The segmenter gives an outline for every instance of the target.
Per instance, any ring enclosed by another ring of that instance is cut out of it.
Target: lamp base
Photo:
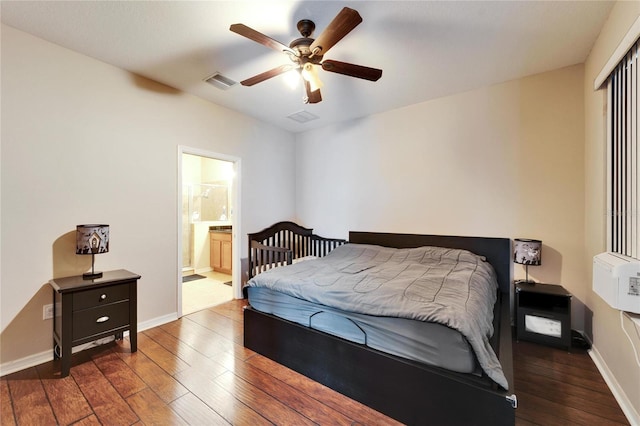
[[[98,278],[100,278],[104,275],[103,274],[102,272],[85,272],[87,273],[83,273],[83,279],[86,280],[90,280]]]
[[[517,284],[534,285],[536,284],[536,282],[531,280],[516,280],[515,283]]]

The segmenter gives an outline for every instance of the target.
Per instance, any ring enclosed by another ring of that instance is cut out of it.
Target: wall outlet
[[[54,315],[53,304],[49,304],[47,305],[43,305],[43,320],[52,319]]]

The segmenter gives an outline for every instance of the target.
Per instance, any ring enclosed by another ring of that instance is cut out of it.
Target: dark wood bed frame
[[[244,312],[244,346],[391,417],[406,424],[415,425],[514,425],[517,402],[513,389],[512,340],[510,309],[512,245],[509,238],[492,238],[358,232],[349,232],[349,242],[400,248],[408,248],[428,245],[464,249],[486,257],[496,271],[500,288],[498,301],[494,310],[494,335],[491,341],[509,384],[509,390],[504,390],[487,377],[458,373],[408,360],[381,352],[247,307]]]

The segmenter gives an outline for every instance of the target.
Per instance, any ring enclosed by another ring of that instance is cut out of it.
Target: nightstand
[[[131,352],[137,352],[137,281],[141,276],[125,270],[116,270],[103,273],[102,277],[86,281],[81,275],[50,280],[49,284],[53,287],[54,311],[54,359],[61,358],[61,378],[70,375],[72,347],[113,335],[118,339],[122,339],[125,331],[129,331]]]
[[[521,283],[516,283],[515,287],[516,295],[516,334],[518,340],[525,340],[548,345],[571,349],[571,293],[559,285],[537,283],[533,284]]]

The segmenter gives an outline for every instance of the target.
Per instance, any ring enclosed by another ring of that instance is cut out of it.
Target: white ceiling
[[[601,1],[194,1],[1,1],[1,17],[3,23],[110,64],[157,81],[293,132],[299,132],[521,77],[584,62],[614,3]],[[287,45],[300,36],[296,28],[297,21],[304,18],[315,21],[317,37],[344,5],[356,9],[364,21],[330,50],[325,58],[383,69],[382,79],[373,82],[321,71],[323,102],[312,105],[302,104],[303,88],[289,89],[282,75],[250,87],[236,85],[224,91],[203,82],[205,78],[218,71],[237,82],[290,61],[287,56],[229,31],[230,24],[242,23]],[[304,109],[320,118],[301,125],[286,117]]]

